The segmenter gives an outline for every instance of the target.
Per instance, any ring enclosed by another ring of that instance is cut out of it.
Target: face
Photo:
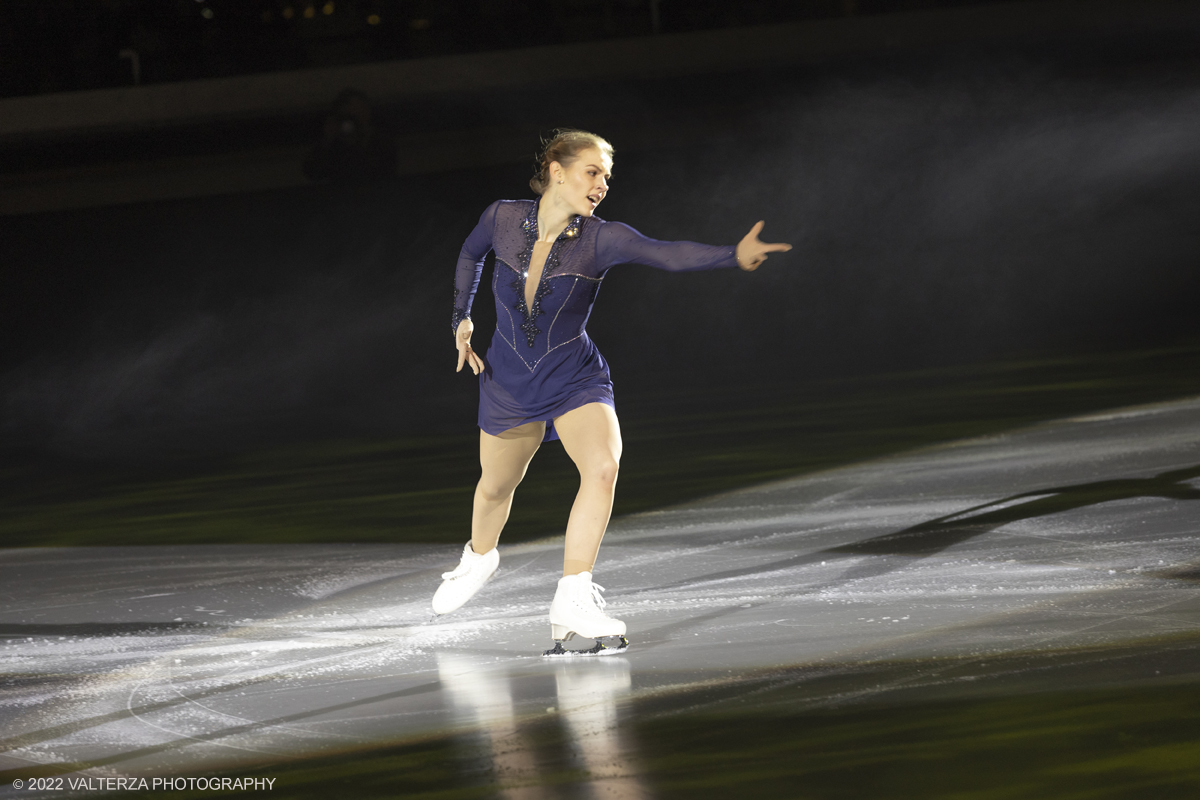
[[[611,176],[612,159],[597,148],[590,148],[579,153],[575,160],[565,167],[557,162],[552,163],[551,177],[555,181],[552,185],[557,192],[556,201],[566,206],[570,212],[587,217],[591,216],[595,209],[604,198],[608,190],[608,180]],[[556,183],[561,179],[563,184]]]

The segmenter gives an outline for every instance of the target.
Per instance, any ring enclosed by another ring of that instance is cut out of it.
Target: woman
[[[459,567],[447,573],[432,602],[435,613],[444,614],[459,608],[491,577],[498,565],[497,541],[510,512],[513,494],[541,442],[558,438],[580,472],[580,487],[567,522],[563,574],[549,612],[556,653],[565,652],[560,644],[576,635],[598,639],[594,653],[606,649],[602,639],[616,637],[624,648],[626,624],[606,616],[600,587],[592,583],[592,570],[611,512],[622,444],[607,364],[586,334],[585,326],[602,279],[611,266],[632,261],[674,271],[738,266],[747,271],[756,269],[771,252],[791,250],[788,244],[766,244],[757,239],[764,223],[758,222],[737,246],[716,247],[687,242],[664,242],[648,239],[626,225],[600,220],[593,212],[607,194],[613,155],[611,144],[595,134],[569,129],[557,131],[544,147],[537,173],[530,183],[540,200],[498,201],[487,208],[462,248],[457,264],[453,328],[458,355],[457,371],[467,364],[480,380],[479,412],[481,477],[474,497],[471,541],[465,546]],[[485,361],[471,346],[473,326],[469,313],[488,251],[497,253],[492,288],[496,300],[497,324]]]

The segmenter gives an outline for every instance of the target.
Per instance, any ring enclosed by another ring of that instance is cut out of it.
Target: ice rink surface
[[[904,662],[914,666],[886,685],[872,675],[841,684],[843,694],[888,692],[899,682],[935,693],[985,674],[989,658],[1078,648],[1109,683],[1122,680],[1120,664],[1102,657],[1200,628],[1200,397],[1049,423],[986,439],[969,440],[746,490],[614,522],[602,551],[595,580],[607,588],[608,611],[629,624],[631,647],[623,656],[570,660],[539,657],[552,644],[546,613],[561,570],[561,539],[501,547],[501,570],[468,607],[434,620],[428,603],[443,571],[457,564],[457,546],[165,546],[149,548],[0,550],[3,689],[0,699],[0,797],[65,796],[13,789],[12,779],[47,769],[75,777],[205,775],[457,731],[478,741],[499,772],[515,780],[534,769],[519,742],[522,722],[555,713],[572,739],[576,760],[621,797],[646,793],[625,758],[622,722],[632,700],[729,682],[784,666],[853,671],[868,664]],[[976,674],[962,674],[963,658],[977,660]]]

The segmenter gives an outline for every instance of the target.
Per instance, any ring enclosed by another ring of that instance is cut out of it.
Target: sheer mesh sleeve
[[[597,239],[597,264],[602,270],[617,264],[633,262],[671,271],[687,271],[737,266],[734,246],[711,246],[688,241],[660,241],[646,237],[628,225],[616,222],[606,222],[599,232]]]
[[[464,243],[459,255],[455,272],[454,301],[452,320],[452,330],[456,333],[461,320],[470,318],[470,311],[479,285],[485,258],[492,247],[496,214],[501,202],[497,201],[485,209],[477,224]]]

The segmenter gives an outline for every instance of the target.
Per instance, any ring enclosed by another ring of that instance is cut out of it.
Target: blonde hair
[[[550,182],[549,167],[551,163],[556,162],[568,167],[583,151],[593,148],[598,149],[611,160],[614,152],[612,145],[602,137],[586,131],[568,128],[558,128],[553,131],[550,139],[542,139],[542,148],[535,160],[535,173],[529,184],[534,192],[540,195],[544,193]]]

